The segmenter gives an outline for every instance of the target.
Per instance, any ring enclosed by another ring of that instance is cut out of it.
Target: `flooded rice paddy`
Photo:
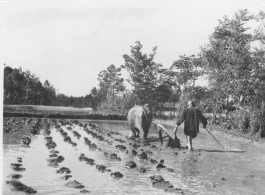
[[[24,192],[12,191],[6,181],[11,180],[10,175],[16,173],[22,176],[19,181],[37,191],[37,194],[78,194],[85,189],[91,194],[144,194],[169,194],[163,190],[155,188],[149,176],[160,175],[167,181],[179,190],[174,191],[175,194],[248,194],[265,194],[265,153],[264,149],[255,147],[250,145],[232,141],[216,136],[217,139],[226,147],[225,151],[220,147],[211,136],[202,130],[202,131],[193,142],[195,151],[191,152],[185,149],[171,149],[166,147],[158,142],[150,142],[150,145],[127,139],[126,137],[129,133],[129,129],[126,122],[118,121],[87,121],[83,120],[76,124],[72,124],[70,131],[69,125],[62,125],[58,122],[64,132],[66,132],[76,146],[64,141],[62,134],[53,124],[50,127],[51,134],[49,135],[56,144],[55,148],[64,159],[57,168],[48,166],[48,162],[50,151],[46,146],[46,139],[45,130],[43,129],[36,135],[31,137],[30,147],[21,147],[18,139],[5,140],[3,147],[3,194],[25,194]],[[80,123],[85,124],[94,124],[100,128],[89,127],[92,132],[98,133],[104,140],[95,138],[92,134],[88,134],[84,129],[85,127],[79,126]],[[60,174],[55,172],[62,167],[66,167],[70,169],[71,173],[67,174],[73,176],[66,180],[61,178],[66,173]],[[142,148],[147,154],[147,160],[140,159],[136,156],[129,154],[132,149],[140,153]],[[17,172],[12,169],[11,163],[18,163],[18,158],[22,159],[21,163],[26,171]],[[85,187],[81,189],[69,188],[64,185],[71,181],[75,180],[79,182]],[[134,168],[130,169],[125,166],[127,161],[134,161],[138,167],[144,168],[147,172],[140,172],[138,168]],[[152,126],[149,133],[148,139],[151,140],[158,137],[156,128]],[[94,160],[94,165],[87,164],[79,158],[81,154]],[[84,139],[85,137],[101,149],[90,150]],[[186,142],[182,129],[179,129],[178,134],[182,145],[185,146]],[[101,172],[96,169],[96,165],[104,165],[109,171]],[[115,172],[119,172],[124,176],[120,178],[113,178],[110,174]],[[157,169],[158,162],[163,159],[165,168]],[[124,145],[129,152],[121,151],[116,145]],[[161,123],[172,132],[174,126]],[[121,160],[109,158],[114,152]],[[74,135],[73,130],[80,134],[80,138]],[[157,163],[150,163],[151,159],[157,161]],[[110,134],[100,132],[113,132]],[[134,144],[141,146],[137,148]]]

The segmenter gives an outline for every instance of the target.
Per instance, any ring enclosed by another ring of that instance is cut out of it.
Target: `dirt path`
[[[184,163],[186,171],[190,173],[190,177],[196,175],[205,181],[210,181],[210,183],[206,185],[208,190],[212,190],[215,192],[214,188],[218,188],[217,193],[220,189],[227,194],[265,194],[265,188],[264,186],[265,182],[265,152],[264,145],[244,138],[238,138],[220,131],[212,130],[211,132],[216,138],[225,148],[224,150],[212,137],[207,131],[201,128],[199,134],[193,142],[195,150],[194,152],[190,152],[187,157],[189,160],[182,162],[188,162],[188,166]],[[172,121],[155,121],[165,125],[169,129],[174,130],[174,122]],[[185,137],[183,133],[183,128],[179,128],[177,135],[182,141],[185,145]],[[196,172],[191,173],[192,170]]]

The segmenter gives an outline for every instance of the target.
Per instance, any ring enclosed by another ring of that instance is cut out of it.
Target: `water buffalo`
[[[143,133],[143,137],[146,141],[148,133],[152,120],[152,114],[149,108],[149,106],[150,105],[146,104],[143,106],[135,106],[129,110],[127,118],[129,126],[131,130],[129,137],[130,135],[130,137],[134,136],[136,138],[137,136],[138,138],[141,131]]]

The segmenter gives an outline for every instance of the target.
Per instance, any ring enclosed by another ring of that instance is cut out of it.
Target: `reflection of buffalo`
[[[135,106],[129,110],[127,118],[128,122],[128,123],[131,130],[130,136],[139,137],[140,132],[144,133],[143,134],[143,138],[146,140],[147,139],[148,131],[151,125],[152,119],[152,114],[148,106],[148,104],[147,104],[143,106]]]

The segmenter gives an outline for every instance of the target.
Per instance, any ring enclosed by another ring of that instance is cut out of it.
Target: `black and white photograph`
[[[56,195],[88,194],[95,195],[166,195],[170,194],[187,195],[265,195],[265,0],[76,0],[0,0],[0,63],[2,67],[1,82],[2,110],[0,118],[2,123],[1,144],[1,195],[23,195],[27,194]]]

